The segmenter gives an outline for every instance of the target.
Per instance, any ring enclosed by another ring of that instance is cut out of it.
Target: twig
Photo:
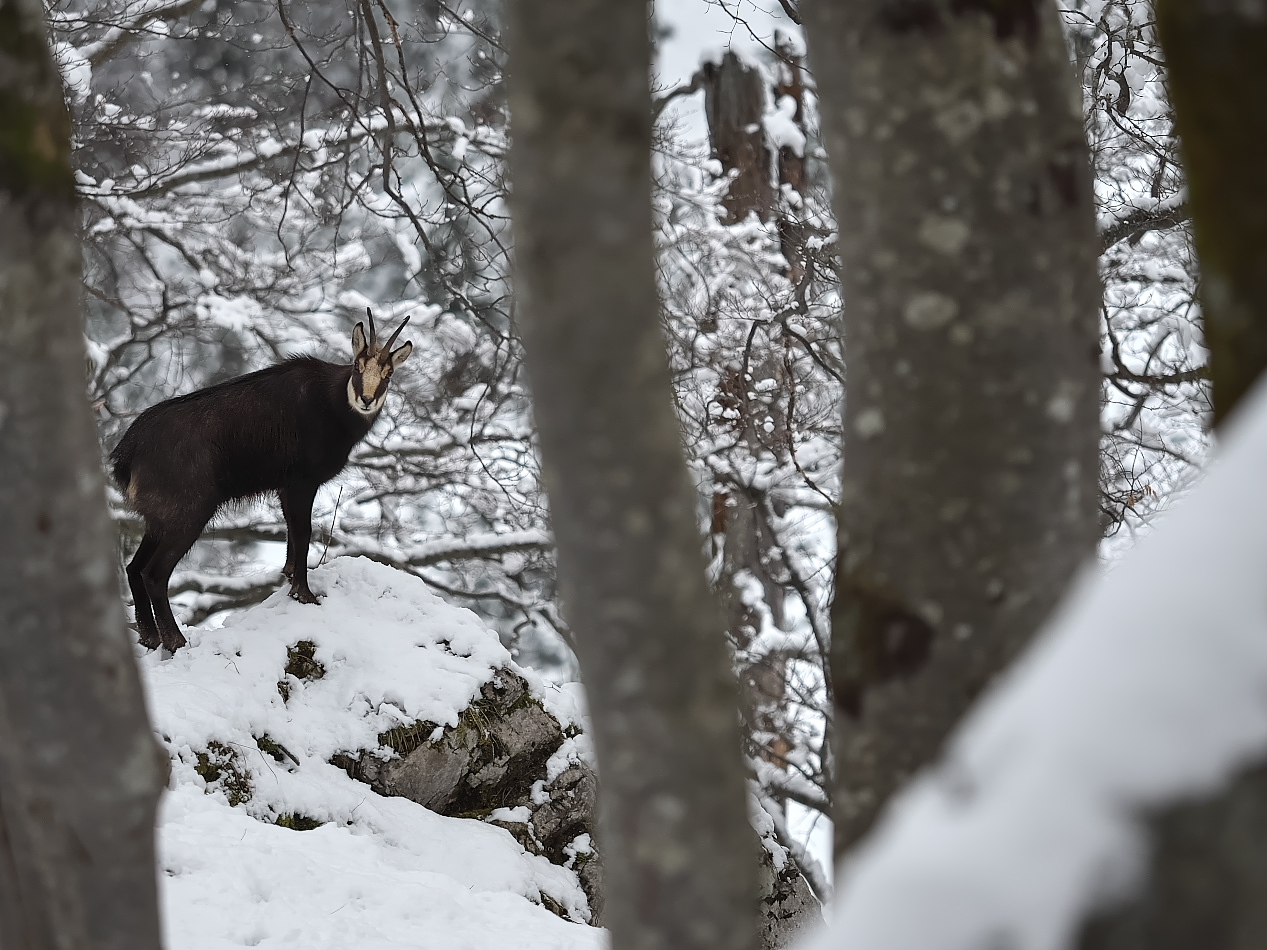
[[[331,526],[327,535],[326,543],[321,557],[319,560],[317,567],[322,565],[328,553],[332,539],[335,525],[344,487],[340,486],[339,493],[337,497],[332,516]]]

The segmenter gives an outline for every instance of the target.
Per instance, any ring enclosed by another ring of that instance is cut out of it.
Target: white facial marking
[[[367,417],[375,416],[381,409],[386,399],[386,389],[385,387],[379,397],[366,406],[356,393],[351,379],[349,379],[347,390],[347,396],[349,404],[357,413]]]

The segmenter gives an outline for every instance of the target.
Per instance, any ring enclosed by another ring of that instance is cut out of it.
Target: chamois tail
[[[116,486],[126,495],[129,489],[136,452],[135,440],[129,439],[126,435],[110,454],[111,474]]]

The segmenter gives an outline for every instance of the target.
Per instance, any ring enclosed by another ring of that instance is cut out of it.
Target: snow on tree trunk
[[[1244,950],[1265,946],[1264,765],[1267,761],[1267,644],[1267,496],[1259,489],[1267,466],[1267,387],[1259,385],[1229,424],[1208,476],[1107,574],[1089,569],[1029,650],[992,686],[958,731],[940,761],[896,798],[873,833],[845,867],[830,933],[814,945],[815,950],[954,950],[1003,946],[1015,950],[1060,950],[1075,945],[1087,915],[1128,899],[1125,907],[1092,924],[1085,938],[1085,950],[1168,950],[1191,947]]]
[[[687,476],[671,394],[664,340],[658,329],[650,199],[650,50],[646,7],[598,0],[511,3],[510,101],[515,131],[511,160],[520,313],[558,552],[561,590],[590,702],[600,777],[600,840],[608,885],[605,917],[617,949],[664,947],[744,949],[753,946],[756,887],[752,833],[746,821],[736,702],[717,606],[707,586],[692,487]]]
[[[1200,259],[1205,334],[1210,351],[1215,419],[1223,422],[1267,366],[1267,188],[1263,185],[1261,164],[1267,129],[1267,3],[1183,2],[1159,2],[1158,17],[1191,194],[1193,222]],[[1216,794],[1158,812],[1150,824],[1155,843],[1146,885],[1133,899],[1094,920],[1082,935],[1082,950],[1167,950],[1200,945],[1208,950],[1236,950],[1267,945],[1267,793],[1267,765],[1258,763]]]
[[[834,179],[845,302],[844,334],[847,362],[845,440],[832,663],[838,730],[834,810],[839,851],[859,840],[895,789],[936,755],[949,731],[977,694],[1031,636],[1096,543],[1098,406],[1096,241],[1086,145],[1065,45],[1053,6],[1038,0],[946,3],[939,0],[824,2],[805,3],[806,31]]]
[[[1221,423],[1267,365],[1267,189],[1262,188],[1263,160],[1267,145],[1267,1],[1231,2],[1227,0],[1163,0],[1157,3],[1157,15],[1190,195],[1195,243],[1200,260],[1202,308],[1205,340],[1209,350],[1215,423]]]
[[[85,360],[80,303],[79,215],[70,163],[70,124],[42,26],[42,8],[31,0],[3,0],[0,4],[0,486],[0,520],[6,535],[0,550],[0,946],[14,950],[159,948],[153,823],[164,771],[144,710],[136,668],[126,640],[99,457],[84,389]]]
[[[705,110],[713,153],[732,180],[723,202],[732,222],[742,221],[753,213],[763,220],[768,220],[773,216],[775,204],[770,155],[766,145],[762,121],[766,110],[766,96],[764,79],[760,70],[744,63],[732,52],[727,51],[719,63],[706,63],[701,68],[705,98]]]

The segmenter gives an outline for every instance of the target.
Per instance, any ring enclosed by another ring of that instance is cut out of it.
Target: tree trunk
[[[739,222],[754,212],[763,220],[770,220],[774,212],[775,202],[769,151],[766,146],[763,122],[766,100],[764,81],[760,70],[745,64],[732,52],[727,51],[719,64],[706,63],[701,70],[705,95],[705,109],[714,156],[719,160],[725,173],[734,175],[723,202],[731,222]]]
[[[1267,144],[1267,0],[1157,0],[1156,11],[1189,190],[1195,243],[1201,270],[1201,298],[1205,339],[1210,353],[1214,422],[1219,424],[1267,366],[1267,189],[1261,187]]]
[[[658,319],[651,222],[649,43],[646,5],[595,0],[518,0],[510,5],[510,100],[515,129],[511,160],[520,313],[557,545],[562,596],[589,696],[600,775],[601,833],[607,888],[605,915],[616,948],[751,948],[756,904],[755,843],[746,817],[735,691],[716,605],[706,583],[694,492],[687,476]]]
[[[723,201],[729,222],[742,222],[754,213],[763,220],[770,220],[778,211],[771,173],[772,156],[763,125],[767,95],[761,70],[743,62],[732,52],[727,52],[719,63],[706,63],[701,69],[710,142],[725,175],[731,176],[731,185]],[[745,603],[735,582],[744,571],[761,585],[763,601],[775,626],[783,628],[785,592],[771,575],[776,540],[762,522],[760,492],[751,485],[734,484],[714,500],[714,542],[721,542],[723,557],[719,585],[724,624],[738,650],[748,651],[761,627],[760,611]],[[780,455],[789,443],[788,422],[780,400],[756,399],[751,391],[755,380],[776,380],[782,390],[786,382],[781,353],[762,347],[741,367],[715,366],[740,415],[735,426],[753,459]],[[785,657],[767,653],[739,672],[741,708],[747,725],[746,734],[760,733],[773,737],[754,751],[782,769],[791,746],[786,738]],[[769,417],[770,431],[761,424]]]
[[[0,522],[6,533],[0,552],[0,945],[9,950],[156,949],[159,945],[154,841],[155,808],[163,780],[161,757],[148,726],[135,664],[125,635],[111,527],[106,512],[99,454],[84,389],[85,356],[81,327],[79,219],[70,160],[70,123],[42,27],[42,7],[33,0],[0,0],[0,486]]]
[[[935,755],[964,710],[1038,628],[1096,542],[1099,395],[1096,242],[1088,159],[1074,84],[1056,11],[1046,0],[805,0],[804,15],[835,187],[845,299],[844,334],[847,358],[845,445],[832,663],[838,736],[834,801],[838,854],[862,837],[892,793]]]
[[[1259,950],[1267,945],[1267,797],[1267,767],[1261,763],[1243,773],[1226,790],[1211,798],[1172,807],[1155,816],[1150,826],[1154,837],[1150,876],[1143,894],[1091,920],[1085,928],[1079,945],[1082,950]]]
[[[1159,0],[1156,9],[1191,196],[1193,224],[1202,277],[1202,304],[1212,373],[1215,420],[1223,421],[1267,365],[1267,190],[1262,177],[1262,156],[1267,148],[1267,3],[1262,0]],[[1148,879],[1140,895],[1093,920],[1082,934],[1082,950],[1167,950],[1199,946],[1206,950],[1254,950],[1267,945],[1267,769],[1261,761],[1248,768],[1226,788],[1207,798],[1162,809],[1150,822],[1153,844]]]

